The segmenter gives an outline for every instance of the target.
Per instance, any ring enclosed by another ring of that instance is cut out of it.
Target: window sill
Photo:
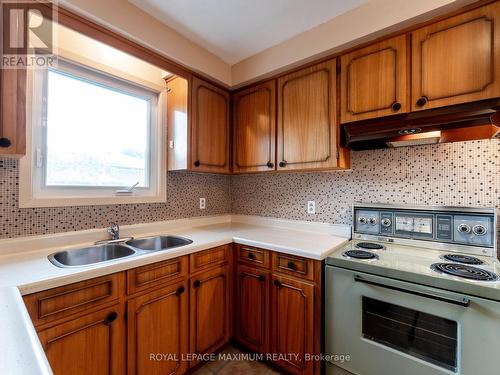
[[[57,207],[80,206],[112,205],[125,204],[157,203],[166,203],[166,190],[165,193],[157,196],[128,196],[106,197],[79,197],[57,198],[29,198],[20,193],[19,202],[19,208],[34,208]]]

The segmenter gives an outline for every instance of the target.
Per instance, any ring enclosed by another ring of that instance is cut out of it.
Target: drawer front
[[[314,266],[314,262],[313,260],[291,255],[279,253],[273,253],[273,270],[277,272],[294,276],[309,280],[314,280],[314,274],[313,270]]]
[[[123,290],[124,282],[124,273],[117,273],[52,289],[24,296],[24,300],[32,320],[35,326],[53,321],[81,312],[110,303],[117,303],[120,298],[120,291]]]
[[[246,264],[254,266],[259,266],[265,268],[269,268],[270,264],[269,259],[269,251],[253,247],[237,244],[237,250],[238,262],[242,264]]]
[[[192,273],[200,270],[212,268],[225,262],[229,259],[231,244],[229,244],[205,250],[194,253],[190,255],[190,272]]]
[[[134,293],[150,289],[173,282],[177,282],[187,276],[188,272],[188,256],[184,256],[173,259],[143,266],[127,271],[127,294],[134,294]]]

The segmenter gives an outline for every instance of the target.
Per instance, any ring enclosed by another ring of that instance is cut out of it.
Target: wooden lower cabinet
[[[186,357],[188,350],[188,307],[189,299],[187,280],[129,300],[127,306],[127,321],[128,347],[127,354],[129,375],[156,375],[183,374],[187,369]]]
[[[231,292],[231,281],[230,268],[226,265],[191,276],[190,283],[190,353],[195,356],[216,351],[228,342],[231,335],[231,304],[230,300]],[[191,365],[196,365],[199,361],[195,360],[191,361]]]
[[[269,292],[270,272],[247,266],[238,265],[235,281],[236,283],[235,287],[237,291],[236,312],[236,330],[235,335],[237,340],[248,348],[259,353],[267,353],[269,349]]]
[[[310,283],[284,277],[273,275],[272,279],[271,298],[272,303],[271,308],[271,322],[272,326],[271,343],[271,349],[272,353],[280,353],[286,355],[287,357],[276,362],[280,366],[292,374],[314,374],[314,364],[311,360],[306,360],[306,355],[314,353],[314,338],[315,334],[314,327],[314,312],[315,308],[314,293],[314,285]]]
[[[39,332],[39,337],[51,367],[55,375],[122,375],[125,371],[125,323],[122,305],[117,305],[82,316]]]

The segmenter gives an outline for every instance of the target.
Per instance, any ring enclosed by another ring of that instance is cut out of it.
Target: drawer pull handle
[[[262,282],[265,281],[265,276],[263,275],[259,275],[258,278],[258,280]]]
[[[111,325],[111,323],[117,319],[118,315],[116,312],[112,312],[105,318],[104,323],[106,325]]]
[[[200,165],[201,164],[199,160],[195,160],[197,161],[194,161],[194,165],[195,167],[199,167]]]
[[[278,280],[274,280],[273,284],[277,287],[278,287],[278,288],[282,286],[281,282]]]
[[[419,107],[423,107],[428,101],[427,97],[423,96],[421,97],[416,101],[416,105]]]
[[[294,262],[290,261],[289,261],[287,265],[287,267],[291,270],[296,270],[296,266]]]
[[[179,296],[184,293],[185,289],[185,288],[186,287],[182,286],[178,288],[176,292],[177,295]]]
[[[0,147],[5,148],[12,146],[11,145],[11,141],[7,138],[0,138]]]
[[[199,280],[195,280],[193,284],[194,288],[196,288],[200,287],[201,283]]]
[[[402,106],[401,103],[397,102],[395,102],[391,105],[391,109],[396,112],[400,110]]]
[[[255,255],[252,253],[248,253],[247,257],[249,258],[247,259],[253,260],[255,259]]]

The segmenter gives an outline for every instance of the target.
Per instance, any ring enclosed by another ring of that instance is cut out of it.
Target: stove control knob
[[[360,224],[365,224],[367,223],[367,219],[364,217],[360,217],[359,216],[358,221]]]
[[[472,230],[475,235],[482,236],[486,234],[487,232],[487,230],[485,226],[481,225],[474,225],[472,229]]]
[[[464,233],[467,234],[471,232],[471,227],[467,224],[463,223],[458,226],[458,230],[460,233]]]
[[[387,227],[391,226],[392,223],[390,219],[388,218],[383,218],[381,222],[382,226]]]
[[[373,217],[372,216],[369,220],[369,223],[372,225],[376,225],[377,223],[377,219]]]

